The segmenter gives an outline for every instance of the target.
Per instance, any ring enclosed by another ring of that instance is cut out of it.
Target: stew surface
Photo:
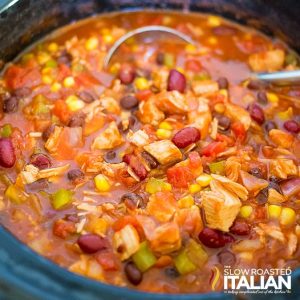
[[[215,16],[161,12],[132,12],[93,18],[62,29],[23,53],[18,60],[8,65],[0,78],[0,222],[18,238],[39,253],[71,271],[105,283],[159,293],[200,293],[223,289],[221,279],[214,288],[212,280],[218,267],[222,279],[224,266],[235,268],[297,268],[300,257],[300,191],[299,162],[300,154],[299,125],[300,88],[273,86],[249,79],[251,72],[290,70],[299,68],[297,56],[279,40],[272,40],[253,30],[243,28]],[[194,46],[166,36],[129,39],[113,58],[107,70],[103,69],[103,59],[113,42],[131,29],[152,24],[171,26],[191,36],[198,44]]]

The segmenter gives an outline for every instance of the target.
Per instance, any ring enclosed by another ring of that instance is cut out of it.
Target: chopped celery
[[[1,136],[6,138],[11,136],[12,132],[12,126],[9,124],[5,124],[1,129]]]
[[[6,197],[12,202],[16,204],[20,204],[25,201],[27,199],[25,195],[22,191],[22,190],[17,187],[14,185],[9,185],[5,192],[5,197]]]
[[[157,260],[156,258],[149,247],[147,242],[146,241],[142,243],[141,243],[138,251],[134,254],[133,254],[132,258],[135,264],[138,268],[140,271],[144,272],[146,271],[155,264]]]
[[[72,201],[72,192],[68,190],[64,189],[59,189],[59,190],[55,192],[52,196],[52,204],[53,208],[57,210],[62,208],[68,204]]]
[[[45,65],[45,67],[52,68],[56,68],[57,66],[57,62],[53,59],[51,59],[47,61]]]
[[[165,53],[164,56],[164,65],[167,67],[171,68],[173,67],[175,62],[174,55],[169,53]]]
[[[206,252],[201,246],[200,244],[199,244],[195,241],[191,239],[188,244],[187,248],[186,249],[187,255],[192,262],[198,267],[202,267],[208,259],[208,256]]]
[[[211,173],[221,175],[224,173],[225,165],[225,160],[221,160],[223,161],[214,162],[209,164],[209,166]]]
[[[188,255],[186,250],[184,250],[179,253],[179,254],[174,260],[175,266],[179,273],[184,275],[193,271],[196,270],[196,266],[190,259]]]
[[[146,192],[153,194],[157,192],[164,191],[169,191],[172,189],[170,184],[166,182],[165,182],[161,179],[157,179],[153,177],[151,177],[148,181],[145,188]]]

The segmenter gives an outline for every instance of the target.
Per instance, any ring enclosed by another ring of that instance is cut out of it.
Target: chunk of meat
[[[194,92],[197,96],[200,96],[206,94],[214,93],[218,91],[219,89],[218,83],[216,81],[210,80],[203,80],[199,81],[193,81],[192,84],[192,88]]]
[[[150,98],[150,99],[146,101],[142,101],[139,105],[139,109],[137,113],[138,118],[141,122],[146,124],[149,123],[155,126],[159,124],[165,117],[164,113],[157,107],[153,98]]]
[[[226,104],[226,109],[224,114],[228,117],[235,122],[241,122],[244,126],[245,130],[248,130],[250,126],[251,122],[251,118],[249,112],[243,108],[237,105],[229,103]]]
[[[124,142],[123,138],[118,129],[116,122],[111,122],[106,129],[103,130],[95,139],[92,145],[92,150],[99,149],[97,150],[112,149],[118,146]]]
[[[240,174],[241,178],[243,184],[249,192],[255,193],[263,189],[268,186],[268,181],[265,180],[252,175],[247,172],[240,170]]]
[[[182,94],[175,90],[167,92],[162,92],[156,96],[155,101],[155,103],[160,110],[164,112],[166,112],[170,114],[185,114],[188,110],[188,106],[186,101],[186,97]]]
[[[292,147],[294,140],[294,139],[293,135],[278,129],[273,129],[269,131],[269,136],[273,143],[274,143],[278,146],[283,148],[288,149]]]
[[[155,142],[154,142],[148,145],[144,146],[144,149],[156,159],[159,163],[164,165],[167,164],[178,161],[182,159],[182,154],[180,150],[169,140],[163,140]]]
[[[252,70],[256,72],[262,72],[267,71],[269,72],[276,71],[280,70],[283,66],[285,57],[285,54],[283,50],[279,49],[274,49],[276,50],[272,50],[251,54],[249,57],[249,64]]]
[[[292,175],[296,175],[298,174],[298,170],[296,165],[293,160],[289,159],[281,158],[277,158],[279,159],[272,159],[270,163],[270,173],[273,175],[282,179],[286,179],[288,176]]]
[[[139,147],[145,146],[145,145],[149,144],[150,140],[149,136],[146,132],[142,130],[139,130],[135,132],[130,131],[127,135],[127,139],[133,144]]]

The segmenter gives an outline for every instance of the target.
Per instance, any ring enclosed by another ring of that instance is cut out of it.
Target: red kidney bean
[[[120,104],[123,109],[125,109],[129,110],[134,108],[138,106],[138,99],[132,95],[127,95],[123,97],[122,97],[120,101]]]
[[[122,162],[122,158],[120,156],[116,151],[111,150],[111,151],[106,152],[104,156],[104,160],[108,163],[110,163],[115,164],[120,163]]]
[[[226,243],[229,243],[234,241],[234,239],[231,235],[221,232],[221,231],[209,228],[205,228],[200,232],[199,236],[199,240],[206,246],[210,248],[219,248],[225,246]]]
[[[9,97],[3,100],[3,112],[8,113],[13,113],[17,111],[18,110],[19,100],[16,96],[9,96]]]
[[[201,137],[200,131],[197,128],[193,127],[187,127],[178,131],[174,136],[172,140],[173,143],[179,148],[184,148],[188,146],[193,143],[195,143],[199,141]]]
[[[136,156],[132,154],[127,154],[123,156],[123,161],[129,165],[132,169],[134,173],[138,176],[140,180],[144,180],[147,176],[148,172]]]
[[[255,104],[250,105],[248,109],[250,114],[251,118],[259,124],[261,124],[260,125],[264,123],[265,119],[264,113],[260,106],[254,103]]]
[[[228,89],[229,83],[226,77],[220,77],[217,81],[219,88],[220,89]]]
[[[132,83],[135,77],[135,73],[134,69],[130,66],[123,66],[120,71],[119,74],[119,78],[123,84],[128,84]]]
[[[235,220],[233,224],[230,228],[230,232],[237,235],[247,235],[249,234],[251,230],[251,226],[247,223],[243,221],[237,220]]]
[[[219,261],[222,265],[227,266],[232,266],[236,263],[236,259],[235,255],[231,252],[227,250],[224,250],[217,254],[217,256]]]
[[[218,121],[218,128],[223,131],[225,131],[229,129],[231,125],[231,121],[228,117],[221,114],[215,114],[214,117],[216,117]]]
[[[108,243],[106,239],[96,234],[85,234],[83,235],[82,235],[78,238],[77,243],[82,251],[85,253],[92,254],[104,249],[105,249],[108,247]]]
[[[156,159],[151,155],[145,151],[144,150],[141,154],[141,155],[144,159],[149,167],[152,169],[156,168],[158,165],[158,163]]]
[[[218,36],[227,36],[235,34],[237,31],[237,29],[236,28],[225,25],[219,25],[221,26],[214,27],[212,30],[213,33]]]
[[[142,207],[144,202],[144,199],[139,195],[135,193],[127,193],[123,195],[122,194],[121,200],[126,206],[126,207],[130,209],[134,209],[138,207]]]
[[[134,284],[132,285],[136,285],[140,284],[143,278],[143,275],[141,271],[137,268],[133,262],[129,262],[125,265],[124,270],[125,274],[130,283]]]
[[[178,91],[182,93],[185,91],[186,85],[186,79],[184,75],[178,71],[174,69],[172,70],[171,70],[168,77],[167,88],[168,91],[172,91],[174,90]]]
[[[267,203],[268,197],[268,188],[265,188],[259,192],[256,197],[256,200],[259,205],[265,205],[263,204]]]
[[[40,179],[36,181],[25,185],[25,191],[28,193],[30,193],[45,190],[49,187],[49,183],[47,179]]]
[[[31,156],[30,163],[35,166],[41,170],[49,168],[52,164],[50,159],[47,155],[40,153],[39,153]]]
[[[0,166],[6,168],[11,168],[15,164],[16,158],[14,148],[12,142],[10,138],[0,138]]]
[[[292,120],[287,120],[289,121],[284,122],[284,128],[288,131],[292,133],[295,133],[296,134],[300,132],[300,126],[296,121]]]
[[[84,177],[84,173],[79,169],[74,169],[70,170],[67,174],[67,176],[70,181],[74,181],[83,179]]]

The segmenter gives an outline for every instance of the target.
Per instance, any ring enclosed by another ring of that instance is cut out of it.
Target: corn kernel
[[[182,74],[186,73],[185,72],[183,68],[181,67],[176,67],[176,70]]]
[[[277,114],[280,119],[284,121],[288,120],[293,118],[293,111],[292,107],[290,107],[285,111],[280,112]]]
[[[109,34],[107,34],[103,36],[103,38],[104,42],[108,44],[112,43],[114,39],[113,40],[113,36]]]
[[[53,42],[48,45],[48,50],[51,52],[56,52],[58,49],[58,44]]]
[[[190,184],[189,187],[189,191],[192,195],[193,194],[200,192],[202,188],[201,187],[199,184]]]
[[[90,37],[90,38],[86,40],[85,45],[86,50],[90,51],[95,50],[98,46],[98,39],[95,37]]]
[[[37,60],[40,65],[44,64],[50,59],[51,59],[50,55],[45,52],[38,52],[37,56]]]
[[[108,222],[103,218],[96,218],[96,219],[91,221],[89,225],[89,227],[90,231],[101,236],[105,234],[108,228]]]
[[[187,44],[185,48],[185,51],[188,53],[195,53],[197,49],[195,45],[191,44]]]
[[[52,68],[46,67],[45,66],[42,70],[42,74],[45,75],[52,73]]]
[[[178,200],[178,207],[181,208],[189,208],[193,206],[194,204],[194,198],[190,195],[188,195]]]
[[[268,208],[268,214],[269,218],[271,218],[278,219],[280,216],[282,209],[282,207],[277,205],[269,205]]]
[[[156,134],[159,139],[169,139],[171,137],[172,133],[172,131],[164,129],[157,129]]]
[[[85,106],[85,103],[76,96],[75,95],[71,95],[66,99],[66,103],[69,109],[69,110],[73,111],[77,111],[81,109]]]
[[[69,88],[75,85],[75,81],[73,77],[71,76],[69,76],[65,78],[63,82],[64,87]]]
[[[172,125],[168,122],[166,121],[164,121],[160,123],[159,126],[160,129],[170,130],[174,130],[173,129]]]
[[[203,174],[201,175],[196,178],[196,182],[202,187],[207,187],[210,183],[212,179],[211,175],[207,174]]]
[[[273,103],[277,103],[279,100],[278,96],[274,93],[268,92],[267,94],[267,98],[269,102]]]
[[[216,38],[213,36],[212,36],[207,39],[209,40],[207,40],[210,45],[216,45],[218,42],[217,38]]]
[[[51,86],[51,90],[52,92],[56,92],[60,90],[61,88],[61,84],[57,82],[54,82]]]
[[[281,225],[292,225],[296,220],[296,214],[294,210],[290,208],[286,207],[284,207],[281,212],[279,221]]]
[[[106,176],[102,174],[98,174],[94,179],[94,182],[96,187],[98,191],[102,192],[106,192],[110,191],[111,187],[111,185]]]
[[[149,88],[149,83],[147,79],[143,77],[139,77],[135,79],[134,83],[135,87],[139,90],[145,90]]]
[[[251,213],[252,215],[253,209],[250,205],[245,205],[241,207],[240,212],[240,216],[244,218],[246,218],[250,217]]]
[[[226,98],[228,98],[228,90],[224,89],[220,89],[222,90],[218,90],[220,91],[218,92]]]
[[[45,84],[51,84],[53,80],[51,77],[52,76],[47,75],[43,75],[42,78],[42,82]]]
[[[116,75],[119,71],[121,66],[120,63],[114,63],[110,68],[110,73],[113,73],[111,74]]]
[[[209,16],[208,19],[208,25],[212,27],[216,27],[221,25],[221,21],[219,17],[215,16]]]
[[[225,111],[225,105],[222,103],[218,103],[214,106],[214,110],[218,113],[223,114]]]

